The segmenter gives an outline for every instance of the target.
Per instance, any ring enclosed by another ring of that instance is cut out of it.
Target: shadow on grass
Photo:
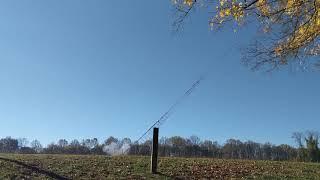
[[[0,156],[0,160],[1,160],[17,164],[18,165],[23,166],[23,167],[35,172],[41,174],[48,176],[48,177],[60,180],[71,180],[71,179],[60,175],[53,172],[38,168],[39,167],[32,166],[20,161],[12,159],[1,157]]]

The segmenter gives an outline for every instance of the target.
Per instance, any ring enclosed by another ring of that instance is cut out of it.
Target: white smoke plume
[[[118,143],[112,142],[108,145],[106,145],[103,147],[103,151],[109,155],[113,156],[122,155],[128,154],[128,152],[130,148],[130,144],[128,143],[120,143],[122,144]]]

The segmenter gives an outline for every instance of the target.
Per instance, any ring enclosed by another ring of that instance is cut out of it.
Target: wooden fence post
[[[151,173],[155,174],[157,173],[157,169],[158,153],[158,140],[159,132],[159,128],[154,128],[153,131],[153,140],[152,147],[151,164]]]

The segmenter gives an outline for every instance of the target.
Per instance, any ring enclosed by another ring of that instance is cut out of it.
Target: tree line
[[[299,132],[294,132],[292,137],[297,144],[297,148],[286,144],[276,145],[269,143],[259,143],[252,141],[243,141],[235,139],[229,139],[221,146],[217,141],[207,140],[202,140],[196,136],[192,136],[188,138],[184,138],[179,136],[175,136],[167,138],[165,137],[160,138],[159,143],[159,156],[178,157],[202,157],[240,159],[269,160],[275,160],[280,161],[284,160],[316,162],[320,162],[319,137],[319,132],[307,132],[303,133]],[[15,138],[8,137],[0,139],[0,153],[16,153],[35,154],[39,153],[44,154],[85,154],[108,155],[119,155],[123,154],[134,155],[150,155],[151,151],[152,141],[147,139],[144,143],[132,142],[130,138],[118,139],[112,136],[100,143],[97,138],[89,139],[84,139],[80,141],[75,139],[69,142],[62,138],[55,143],[51,143],[44,147],[42,145],[37,139],[30,142],[25,138],[13,139]]]

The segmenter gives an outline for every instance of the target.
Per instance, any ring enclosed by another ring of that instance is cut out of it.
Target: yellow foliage
[[[256,16],[256,18],[261,24],[263,32],[267,33],[271,36],[276,33],[268,33],[274,31],[277,33],[271,46],[267,47],[269,53],[268,55],[272,54],[273,57],[278,57],[282,63],[286,63],[286,58],[292,55],[294,56],[298,53],[307,51],[311,54],[320,54],[320,48],[319,42],[320,38],[320,0],[241,0],[219,0],[213,5],[212,9],[216,10],[215,14],[211,17],[210,23],[210,27],[213,28],[215,24],[221,26],[228,22],[233,21],[240,25],[248,16]],[[199,1],[191,0],[173,0],[187,5],[190,6]]]
[[[184,4],[187,4],[185,5],[191,6],[194,2],[194,0],[184,0]]]
[[[219,14],[222,19],[225,15],[225,14],[223,10],[222,9],[219,13]]]
[[[225,15],[228,16],[231,14],[231,10],[230,9],[226,9],[225,11]]]
[[[227,0],[220,0],[220,6],[223,7],[226,1]]]
[[[267,0],[258,0],[257,5],[258,10],[261,10],[259,11],[263,14],[261,15],[268,16],[270,12],[270,8],[267,2]]]

